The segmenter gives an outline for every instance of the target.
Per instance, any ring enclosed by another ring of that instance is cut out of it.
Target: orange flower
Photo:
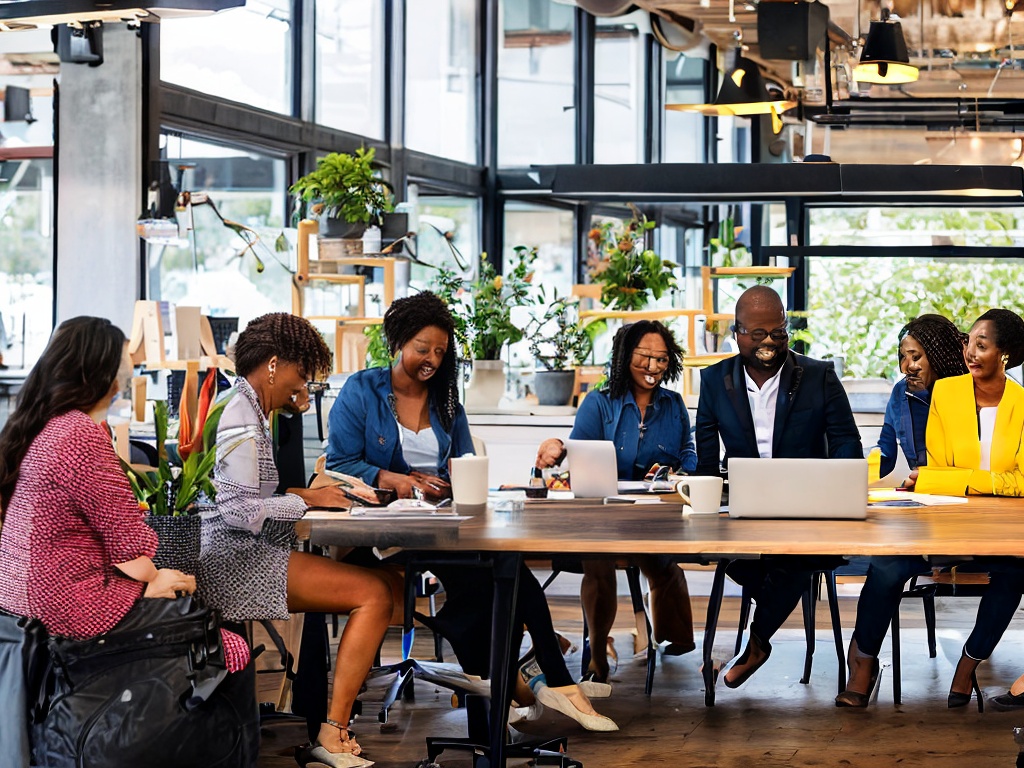
[[[535,272],[531,271],[524,277],[524,281],[528,284],[532,284],[532,280],[534,276]]]
[[[618,243],[618,248],[620,252],[626,253],[631,252],[634,248],[634,243],[632,239],[627,237],[621,238]]]
[[[592,228],[588,234],[589,239],[599,243],[602,239],[602,231],[598,228]]]
[[[316,215],[320,215],[324,208],[324,203],[316,203],[311,206],[310,210],[312,214]]]
[[[503,281],[502,276],[498,274],[495,278],[493,282],[494,288],[499,291],[502,289]]]

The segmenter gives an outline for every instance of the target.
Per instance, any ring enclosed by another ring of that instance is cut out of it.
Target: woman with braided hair
[[[641,480],[656,463],[683,472],[695,471],[697,460],[688,413],[680,394],[661,386],[679,379],[682,371],[682,352],[669,329],[658,321],[643,320],[621,327],[614,337],[610,373],[606,387],[585,397],[578,411],[570,439],[615,441],[619,480]],[[689,593],[683,572],[671,557],[647,555],[634,558],[650,584],[655,641],[668,641],[662,652],[671,655],[681,655],[695,649]],[[592,656],[587,678],[606,683],[609,674],[608,641],[617,611],[615,558],[584,559],[581,599],[590,634]],[[536,467],[548,467],[560,463],[566,452],[560,439],[548,439],[539,446]]]
[[[236,380],[218,425],[213,483],[217,491],[215,505],[203,513],[199,582],[201,595],[229,621],[287,619],[292,612],[345,613],[349,616],[339,646],[327,719],[321,726],[316,740],[296,755],[301,765],[313,764],[341,768],[362,768],[373,763],[359,756],[361,748],[348,729],[352,706],[386,632],[393,606],[390,588],[377,572],[295,550],[294,523],[304,515],[308,506],[345,507],[350,503],[338,487],[292,488],[277,496],[278,475],[274,460],[272,419],[275,410],[305,411],[309,406],[307,383],[331,372],[331,354],[319,333],[307,320],[285,313],[272,313],[253,320],[239,336],[235,348]]]
[[[924,314],[908,322],[898,333],[898,366],[905,377],[894,385],[886,410],[879,441],[881,456],[880,472],[883,477],[892,472],[896,465],[898,446],[903,452],[911,472],[904,485],[912,488],[918,476],[919,468],[926,464],[925,433],[932,390],[938,380],[967,373],[964,357],[964,334],[949,320],[937,314]],[[859,598],[856,624],[848,655],[849,677],[846,690],[836,697],[836,707],[867,707],[879,670],[878,654],[894,613],[898,610],[905,583],[914,576],[930,572],[928,561],[918,556],[874,556],[869,559],[867,578]]]

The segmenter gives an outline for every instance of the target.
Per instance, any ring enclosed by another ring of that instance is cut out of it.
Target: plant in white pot
[[[375,149],[359,148],[354,154],[332,153],[318,159],[316,169],[297,180],[288,190],[299,199],[299,211],[320,219],[320,235],[350,239],[360,239],[368,226],[381,226],[384,214],[393,211],[393,195],[390,185],[382,179],[374,163]]]
[[[542,286],[540,304],[547,304],[544,314],[535,315],[527,326],[526,330],[531,352],[539,365],[535,375],[535,386],[539,404],[560,406],[569,404],[575,383],[576,367],[584,362],[592,351],[592,339],[578,318],[578,298],[555,298],[548,304]]]

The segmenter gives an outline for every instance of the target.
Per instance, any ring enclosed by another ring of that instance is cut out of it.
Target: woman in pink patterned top
[[[21,389],[17,406],[0,435],[0,608],[9,613],[39,619],[51,634],[84,640],[112,629],[142,597],[172,597],[195,589],[195,578],[172,569],[156,569],[151,559],[156,550],[156,535],[146,524],[106,431],[100,424],[114,396],[126,386],[132,370],[123,332],[104,318],[80,317],[61,323]]]

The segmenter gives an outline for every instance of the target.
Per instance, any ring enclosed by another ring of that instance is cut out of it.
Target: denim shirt
[[[622,397],[613,399],[605,390],[588,393],[577,413],[570,439],[612,440],[616,447],[618,480],[641,480],[654,463],[669,466],[678,471],[691,472],[696,468],[697,456],[687,411],[680,394],[659,386],[654,393],[644,419],[644,428],[642,435],[639,427],[641,414],[631,391]]]
[[[403,455],[398,426],[389,398],[392,394],[390,368],[373,368],[354,373],[346,381],[329,415],[328,424],[329,430],[325,464],[328,469],[359,477],[373,486],[381,469],[408,475],[410,468]],[[448,431],[442,425],[432,400],[429,405],[430,422],[438,443],[437,477],[448,480],[448,458],[474,452],[467,419],[463,407],[458,405],[453,423]]]
[[[882,428],[878,443],[881,451],[880,475],[883,477],[893,471],[897,458],[897,442],[899,445],[911,470],[926,464],[925,434],[931,395],[929,390],[918,392],[908,392],[905,378],[894,385],[887,405]]]

